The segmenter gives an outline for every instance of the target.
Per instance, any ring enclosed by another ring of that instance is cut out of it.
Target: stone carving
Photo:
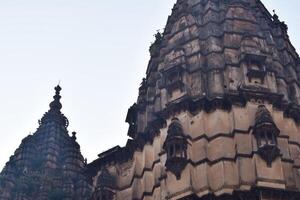
[[[187,163],[188,158],[187,155],[187,146],[188,144],[187,139],[184,134],[183,131],[182,125],[181,125],[179,120],[177,119],[173,119],[172,122],[169,127],[168,131],[168,135],[166,141],[164,145],[164,148],[167,153],[167,157],[166,166],[167,169],[174,173],[178,180],[179,178],[180,180],[182,170],[184,169]]]
[[[260,105],[258,108],[256,115],[255,123],[253,131],[257,141],[258,151],[259,155],[266,161],[268,166],[271,166],[272,162],[279,156],[280,156],[280,151],[277,145],[278,145],[277,138],[279,135],[280,131],[275,124],[270,113],[264,105]]]

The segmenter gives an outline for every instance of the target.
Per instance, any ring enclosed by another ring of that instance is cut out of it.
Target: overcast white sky
[[[38,121],[46,111],[54,93],[53,88],[61,79],[63,111],[70,121],[69,131],[78,131],[77,137],[83,154],[89,162],[96,158],[97,154],[116,145],[124,145],[127,140],[127,125],[124,121],[129,107],[136,101],[139,84],[144,76],[149,58],[148,50],[156,30],[163,28],[170,13],[175,0],[113,0],[107,1],[99,0],[0,0],[0,90],[1,94],[0,103],[0,168],[2,168],[24,137],[35,131],[38,126]],[[300,5],[299,0],[262,0],[270,10],[276,9],[280,19],[285,21],[289,26],[289,33],[293,44],[299,51],[300,47],[300,39],[297,35],[300,31],[300,18],[298,9]]]

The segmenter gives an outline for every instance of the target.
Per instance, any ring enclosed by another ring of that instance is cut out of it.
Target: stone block
[[[191,94],[193,96],[200,96],[198,95],[202,96],[204,91],[204,83],[202,77],[202,73],[201,71],[197,71],[193,73],[192,72],[189,82]]]
[[[117,167],[118,168],[118,172],[119,176],[118,177],[118,183],[119,187],[124,188],[122,187],[127,187],[131,182],[134,176],[134,163],[133,161],[129,161],[127,162],[122,164]]]
[[[214,10],[208,10],[204,16],[203,17],[203,23],[206,24],[210,22],[219,22],[220,20],[220,18],[219,13]]]
[[[185,44],[184,43],[185,55],[188,56],[189,56],[196,53],[200,51],[200,49],[199,40],[197,39],[195,39],[191,41]]]
[[[189,158],[194,162],[198,162],[207,158],[207,147],[208,143],[206,139],[204,138],[201,139],[196,141],[195,141],[189,146],[188,151]]]
[[[251,155],[253,151],[252,142],[252,136],[248,133],[236,133],[235,135],[235,139],[236,143],[237,151],[238,154],[247,155]]]
[[[299,191],[300,189],[300,168],[294,168],[293,170],[296,183],[296,187],[297,187]]]
[[[238,64],[239,62],[239,51],[235,49],[233,49],[225,48],[224,51],[224,55],[226,64]]]
[[[252,13],[250,12],[249,11],[249,10],[242,7],[232,7],[228,9],[226,16],[226,18],[233,19],[250,20],[248,21],[256,22],[256,20]]]
[[[226,47],[235,48],[235,49],[239,48],[241,44],[242,36],[238,34],[231,34],[225,33],[224,36],[224,46]]]
[[[132,192],[133,194],[132,188],[128,188],[128,189],[123,190],[117,193],[117,199],[128,200],[132,200],[133,198]]]
[[[300,157],[300,149],[298,145],[293,144],[289,144],[289,151],[292,159],[296,159]]]
[[[222,52],[223,49],[222,44],[220,39],[215,37],[210,37],[206,40],[205,41],[205,49],[203,50],[204,54],[208,54],[214,52],[214,53],[221,52]],[[213,54],[216,55],[220,55],[218,54]],[[221,56],[220,59],[222,59],[223,60]]]
[[[274,121],[277,126],[280,130],[280,135],[285,136],[286,136],[290,137],[290,141],[295,141],[295,142],[299,140],[298,134],[298,130],[293,119],[289,118],[287,118],[283,117],[283,113],[281,112],[274,112],[273,115]]]
[[[144,161],[145,163],[144,165],[146,169],[151,169],[153,165],[154,161],[154,154],[152,145],[145,145],[144,149],[143,150]]]
[[[238,186],[239,184],[239,176],[238,165],[233,161],[224,161],[224,174],[225,188],[234,188]]]
[[[248,109],[244,109],[240,107],[235,106],[234,105],[232,109],[234,121],[234,129],[237,130],[241,130],[245,131],[249,129],[250,124],[250,120],[249,116]]]
[[[286,138],[278,138],[278,146],[282,155],[282,158],[285,159],[289,159],[291,158],[289,148],[288,139]]]
[[[190,122],[189,129],[189,134],[192,138],[196,138],[202,136],[206,133],[205,123],[205,119],[207,116],[207,114],[203,111],[197,114],[198,115],[193,116]]]
[[[200,53],[196,53],[198,54],[193,55],[188,58],[187,59],[188,69],[191,73],[192,72],[202,69],[206,66],[206,58]],[[197,79],[202,79],[201,77],[197,77]]]
[[[283,171],[286,183],[286,187],[289,189],[295,189],[296,185],[296,181],[294,176],[293,165],[292,163],[284,162],[282,162]]]
[[[231,134],[233,130],[233,124],[231,114],[226,111],[221,110],[217,110],[212,113],[208,113],[206,118],[205,119],[205,128],[208,138],[211,138],[218,134],[222,133],[225,134]]]
[[[197,193],[202,192],[208,190],[209,186],[208,181],[208,171],[209,165],[208,167],[207,163],[203,163],[203,164],[198,165],[192,168],[191,169],[191,175],[192,187],[196,192]]]
[[[153,171],[148,171],[146,172],[145,173],[143,177],[144,187],[145,188],[141,191],[148,193],[151,193],[153,189],[155,184],[155,180],[154,176]]]
[[[273,162],[271,167],[268,167],[265,161],[260,156],[256,155],[255,156],[255,164],[256,172],[257,176],[258,186],[275,188],[282,189],[286,188],[285,187],[285,183],[281,158],[278,158]]]
[[[222,54],[218,53],[211,53],[207,55],[207,67],[210,69],[217,69],[215,68],[221,69],[219,68],[224,68],[224,62],[225,64],[224,56]],[[209,49],[206,50],[209,51]]]
[[[235,147],[235,143],[233,139],[234,138],[221,137],[219,137],[209,142],[208,147],[208,151],[207,149],[208,155],[208,159],[211,161],[216,161],[223,158],[229,158],[234,159],[236,154]]]
[[[210,188],[213,192],[217,192],[219,190],[223,189],[225,180],[224,169],[224,164],[223,162],[219,162],[215,164],[210,166],[208,170],[208,181]]]
[[[167,173],[166,186],[167,184],[167,190],[170,195],[174,195],[175,193],[179,193],[183,191],[187,188],[191,187],[191,182],[190,171],[192,167],[191,165],[187,165],[184,170],[183,170],[181,174],[181,177],[178,181],[175,175],[169,171]]]
[[[240,157],[236,160],[238,161],[239,174],[240,178],[241,186],[252,186],[255,182],[256,178],[255,165],[253,159],[254,158],[248,158]]]
[[[145,189],[145,186],[143,178],[141,179],[135,178],[137,179],[134,179],[131,188],[132,186],[132,198],[135,199],[139,199],[141,198],[143,193]]]

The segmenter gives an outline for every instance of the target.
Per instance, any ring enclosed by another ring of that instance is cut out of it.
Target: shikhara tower
[[[271,15],[259,0],[178,0],[173,9],[163,33],[157,33],[156,40],[150,47],[151,58],[147,69],[146,76],[141,85],[137,102],[129,110],[126,120],[129,124],[128,134],[131,138],[123,148],[118,146],[100,154],[98,159],[87,165],[80,158],[75,166],[84,170],[58,169],[59,173],[71,172],[87,179],[88,183],[82,177],[79,188],[73,186],[73,193],[63,189],[64,194],[82,194],[77,190],[85,191],[85,199],[100,200],[143,200],[186,199],[251,200],[285,200],[300,199],[300,90],[299,86],[300,72],[300,59],[290,41],[287,33],[288,27],[276,14]],[[10,177],[15,165],[12,158],[2,173],[1,177]],[[13,188],[14,184],[21,182],[17,176],[14,183],[3,181],[4,189],[0,187],[3,194],[11,194],[7,188]],[[66,143],[75,141],[66,136]],[[53,106],[56,110],[60,110],[61,106]],[[75,150],[80,154],[77,144]],[[59,117],[64,122],[64,116]],[[24,168],[25,164],[19,164]]]
[[[74,131],[70,137],[67,130],[68,124],[68,120],[61,112],[62,105],[60,102],[61,97],[60,95],[61,87],[59,86],[55,87],[56,92],[53,100],[50,104],[50,108],[39,121],[39,126],[35,133],[23,139],[20,146],[10,158],[0,175],[0,200],[59,200],[63,199],[68,200],[86,200],[89,196],[91,192],[91,187],[88,180],[84,174],[86,164],[80,152],[80,147],[76,140],[76,134]]]

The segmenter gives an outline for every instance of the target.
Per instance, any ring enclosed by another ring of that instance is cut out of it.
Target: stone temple
[[[275,15],[270,14],[260,0],[178,0],[169,17],[163,33],[157,33],[155,42],[150,47],[151,58],[146,73],[139,90],[139,96],[136,103],[129,108],[126,120],[129,124],[128,136],[130,137],[125,147],[117,146],[100,154],[98,159],[90,163],[86,162],[81,154],[79,145],[76,141],[76,133],[68,134],[68,119],[61,113],[60,92],[61,88],[57,86],[53,102],[40,121],[37,131],[23,140],[20,146],[10,158],[0,175],[0,200],[184,200],[300,200],[300,59],[287,34],[288,26]]]

